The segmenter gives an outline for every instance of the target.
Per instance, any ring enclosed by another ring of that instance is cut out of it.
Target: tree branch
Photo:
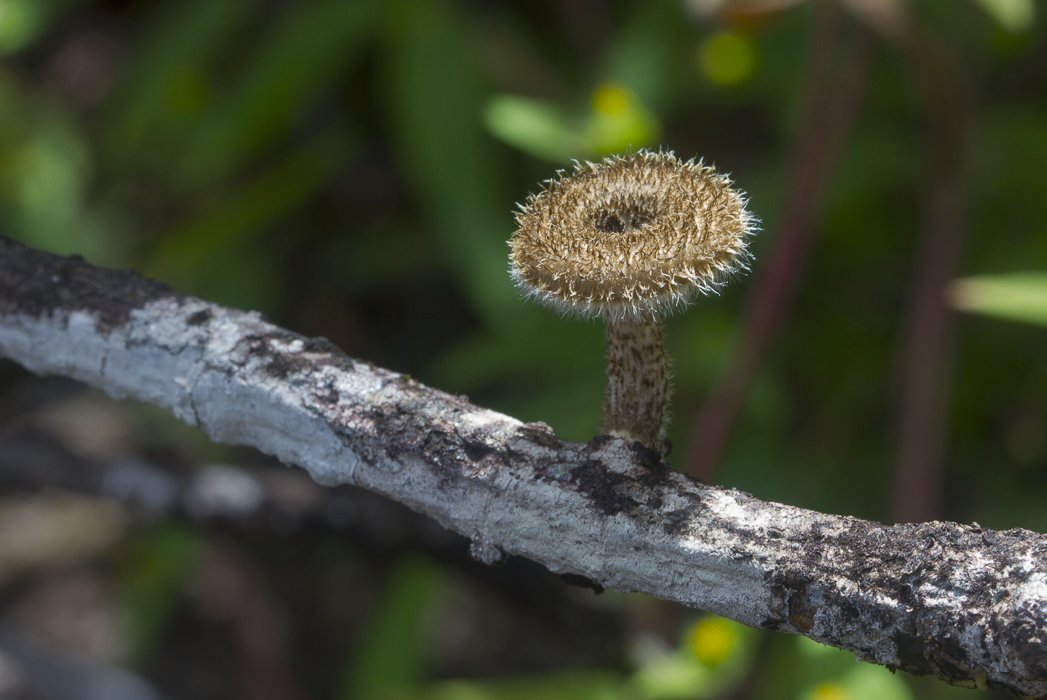
[[[671,470],[645,447],[602,436],[585,445],[560,441],[546,425],[524,423],[420,384],[412,379],[347,357],[325,339],[306,338],[264,322],[258,314],[236,311],[176,293],[154,281],[35,251],[0,237],[0,354],[36,372],[67,375],[113,394],[155,403],[222,443],[249,445],[308,471],[319,484],[357,484],[408,505],[472,539],[474,557],[491,564],[509,554],[529,557],[555,572],[585,577],[601,587],[642,592],[727,616],[749,625],[801,634],[852,651],[867,661],[964,684],[986,684],[1033,696],[1047,695],[1047,536],[1024,530],[993,531],[981,527],[938,522],[889,526],[762,501],[740,491],[703,484]]]

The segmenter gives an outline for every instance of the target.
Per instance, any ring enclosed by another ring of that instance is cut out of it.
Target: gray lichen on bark
[[[655,451],[621,439],[602,437],[585,444],[562,442],[545,425],[524,423],[431,388],[407,377],[347,357],[326,340],[306,338],[274,326],[257,316],[187,297],[129,273],[97,269],[77,260],[42,254],[0,237],[0,354],[36,372],[72,377],[116,395],[155,403],[221,442],[249,445],[306,470],[321,484],[356,484],[398,500],[483,545],[478,551],[526,556],[555,572],[581,576],[605,588],[642,592],[720,614],[750,625],[796,633],[849,650],[865,660],[963,684],[985,684],[1032,696],[1047,696],[1047,536],[1025,530],[994,531],[977,526],[938,522],[890,526],[763,501],[737,490],[701,484],[669,469]]]

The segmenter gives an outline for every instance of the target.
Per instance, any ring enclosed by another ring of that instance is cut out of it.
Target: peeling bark
[[[988,685],[1027,695],[1047,697],[1047,536],[1025,530],[993,531],[979,526],[938,522],[889,526],[762,501],[738,490],[702,484],[668,468],[656,453],[636,443],[601,436],[586,444],[563,442],[545,425],[524,423],[347,356],[325,339],[307,338],[269,324],[260,317],[185,296],[129,273],[95,268],[78,259],[49,256],[0,237],[0,354],[38,373],[69,376],[118,396],[155,403],[222,443],[249,445],[306,470],[320,485],[356,484],[395,499],[472,539],[474,556],[490,564],[510,554],[531,558],[555,572],[586,579],[603,588],[641,592],[710,611],[753,626],[795,633],[850,651],[867,661],[968,685]]]

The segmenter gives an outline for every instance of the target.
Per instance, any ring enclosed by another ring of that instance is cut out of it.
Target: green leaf
[[[485,123],[493,135],[505,142],[533,156],[559,163],[567,162],[581,151],[583,138],[578,129],[572,127],[566,114],[556,106],[545,102],[514,96],[499,96],[490,100],[485,110]]]
[[[586,123],[585,142],[589,153],[599,156],[604,156],[650,145],[656,138],[660,130],[657,118],[641,104],[632,91],[620,84],[607,83],[597,87],[592,96],[592,109]]]
[[[401,168],[433,227],[418,232],[418,236],[438,235],[444,261],[468,294],[473,307],[492,328],[512,323],[512,314],[521,303],[506,273],[508,249],[505,242],[513,230],[512,209],[514,198],[508,193],[496,143],[483,128],[483,110],[490,97],[472,44],[477,33],[455,3],[437,0],[422,3],[392,0],[381,5],[386,9],[382,84],[386,91],[390,137]]]
[[[28,46],[47,29],[50,23],[60,15],[60,13],[77,0],[0,0],[0,55],[12,53]]]
[[[171,619],[180,591],[198,561],[202,544],[197,534],[190,529],[174,526],[152,528],[133,544],[128,557],[124,585],[124,599],[129,613],[128,618],[132,652],[139,659],[147,659],[159,642]]]
[[[800,700],[912,700],[913,695],[902,679],[883,667],[858,662],[851,669],[837,677],[817,683],[801,694]]]
[[[630,685],[639,697],[651,700],[695,699],[721,697],[730,689],[737,686],[749,673],[753,663],[756,643],[759,638],[759,632],[740,624],[715,615],[704,615],[686,629],[680,648],[673,653],[652,659],[643,665],[630,680]]]
[[[502,96],[491,99],[485,111],[485,119],[488,129],[499,139],[533,156],[563,164],[574,158],[596,158],[649,145],[654,141],[661,129],[658,120],[624,85],[607,82],[597,87],[591,98],[591,110],[586,114],[571,117],[565,109],[550,103],[514,96]]]
[[[127,75],[123,77],[113,110],[104,122],[107,129],[107,151],[120,167],[147,164],[156,167],[168,164],[174,155],[181,156],[183,144],[198,128],[202,115],[215,99],[211,63],[234,44],[235,34],[249,19],[253,4],[243,0],[188,0],[184,2],[163,5],[153,18],[139,45],[126,63]]]
[[[912,700],[912,694],[903,678],[884,667],[862,662],[849,652],[824,645],[804,637],[796,637],[794,644],[797,656],[794,660],[797,678],[803,682],[803,689],[798,696],[800,700]],[[777,693],[772,697],[781,697]]]
[[[30,245],[57,252],[89,254],[96,253],[82,235],[83,196],[90,170],[89,152],[82,134],[71,125],[47,116],[32,113],[32,120],[25,128],[28,133],[6,153],[0,148],[0,196],[7,201],[13,226]]]
[[[1047,273],[1014,273],[1003,275],[969,277],[954,281],[948,292],[949,301],[956,308],[1009,320],[1047,326]]]
[[[1000,25],[1005,29],[1011,32],[1016,33],[1027,31],[1032,25],[1035,18],[1036,4],[1031,0],[974,0],[978,5]]]
[[[671,2],[643,2],[630,5],[631,11],[627,21],[621,22],[614,38],[609,42],[601,79],[609,83],[626,86],[638,102],[660,112],[681,100],[688,92],[686,81],[691,68],[688,60],[688,47],[693,40],[693,27],[685,12],[686,4]]]
[[[324,90],[333,91],[339,78],[358,55],[372,27],[373,3],[339,0],[315,0],[291,5],[285,13],[272,22],[269,36],[261,39],[245,70],[225,88],[225,94],[216,96],[213,109],[197,131],[189,135],[186,154],[175,162],[178,178],[188,185],[197,185],[219,180],[233,172],[262,149],[290,131],[296,117],[308,108]]]
[[[347,160],[352,148],[352,137],[339,127],[332,127],[289,154],[240,188],[163,234],[143,266],[146,273],[182,289],[228,304],[253,308],[266,307],[267,292],[271,292],[272,277],[264,271],[273,258],[271,249],[251,244],[268,228],[294,211],[328,182],[332,176]]]

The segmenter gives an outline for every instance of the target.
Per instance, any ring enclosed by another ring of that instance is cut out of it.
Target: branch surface
[[[653,451],[605,436],[584,444],[561,441],[544,424],[527,424],[345,355],[324,338],[307,338],[267,323],[256,313],[238,311],[176,293],[155,281],[36,251],[0,236],[0,354],[40,374],[60,374],[103,389],[113,396],[155,403],[222,443],[248,445],[305,469],[320,485],[355,484],[388,496],[471,538],[473,556],[489,564],[515,554],[535,560],[554,572],[583,577],[602,587],[648,594],[717,613],[749,625],[795,633],[851,651],[864,660],[969,686],[985,684],[1032,696],[1047,696],[1047,536],[1025,530],[995,531],[978,526],[936,522],[890,526],[763,501],[733,489],[703,484],[669,469]]]

